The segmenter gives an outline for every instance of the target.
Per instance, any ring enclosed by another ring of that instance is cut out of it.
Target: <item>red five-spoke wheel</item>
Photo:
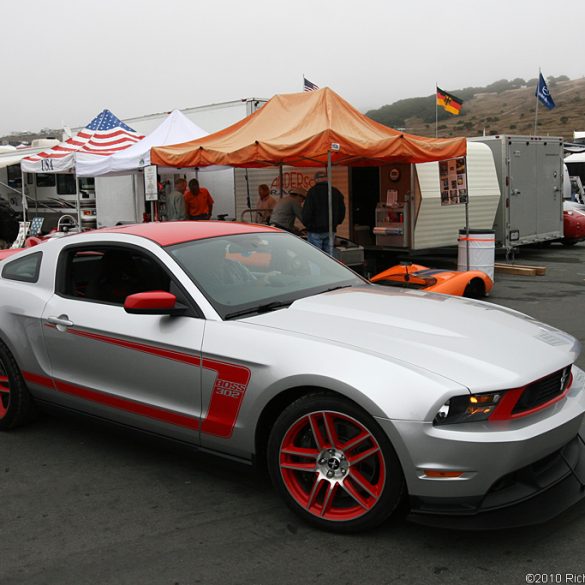
[[[336,531],[353,531],[369,528],[383,521],[396,507],[402,494],[403,478],[398,460],[387,437],[371,417],[349,401],[325,394],[313,394],[304,397],[289,406],[281,415],[273,428],[269,445],[269,470],[275,483],[291,507],[313,523]]]
[[[5,344],[0,341],[0,430],[7,430],[15,427],[29,420],[33,415],[35,411],[32,400],[19,369],[14,358]]]

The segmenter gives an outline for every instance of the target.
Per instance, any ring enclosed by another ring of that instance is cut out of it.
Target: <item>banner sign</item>
[[[468,202],[468,188],[467,183],[466,160],[465,156],[458,158],[439,161],[439,172],[441,201],[441,205],[451,205],[464,204]]]
[[[157,169],[156,165],[151,165],[144,167],[145,197],[146,201],[158,201]]]

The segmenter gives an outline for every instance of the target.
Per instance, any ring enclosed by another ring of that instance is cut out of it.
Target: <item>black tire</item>
[[[26,386],[23,378],[14,358],[4,343],[0,342],[0,393],[0,431],[10,430],[27,422],[33,418],[36,412],[33,400]]]
[[[576,245],[579,242],[576,240],[570,240],[565,239],[561,240],[562,244],[564,244],[562,245],[568,247]]]
[[[474,278],[469,282],[464,291],[463,296],[469,298],[476,299],[480,299],[485,297],[485,286],[483,282],[478,278]]]
[[[306,521],[320,528],[340,533],[352,533],[374,528],[389,518],[403,500],[405,482],[400,462],[388,437],[372,417],[349,400],[326,392],[320,392],[303,396],[287,407],[277,419],[270,433],[267,450],[268,471],[277,490],[288,506]],[[294,469],[295,464],[306,465],[307,469]],[[302,454],[296,455],[297,444]],[[330,441],[322,440],[327,433]],[[351,444],[361,437],[356,446]]]

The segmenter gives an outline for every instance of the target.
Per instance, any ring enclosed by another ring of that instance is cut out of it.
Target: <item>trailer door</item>
[[[527,140],[514,140],[508,139],[508,145],[510,193],[509,203],[510,233],[518,230],[520,243],[525,238],[537,235],[538,196],[536,176],[537,148]]]
[[[540,170],[539,175],[541,179],[538,183],[538,234],[548,234],[562,231],[562,177],[563,173],[562,164],[562,148],[559,140],[543,142],[538,149],[536,168]]]

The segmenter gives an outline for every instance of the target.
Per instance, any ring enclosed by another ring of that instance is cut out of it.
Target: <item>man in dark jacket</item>
[[[311,244],[331,254],[334,242],[329,242],[329,218],[328,195],[328,185],[327,174],[321,171],[316,173],[315,178],[316,184],[309,189],[303,208],[302,215],[302,221],[307,229],[307,239]],[[343,196],[337,188],[332,187],[332,231],[334,237],[337,226],[342,223],[345,217],[345,206]]]

